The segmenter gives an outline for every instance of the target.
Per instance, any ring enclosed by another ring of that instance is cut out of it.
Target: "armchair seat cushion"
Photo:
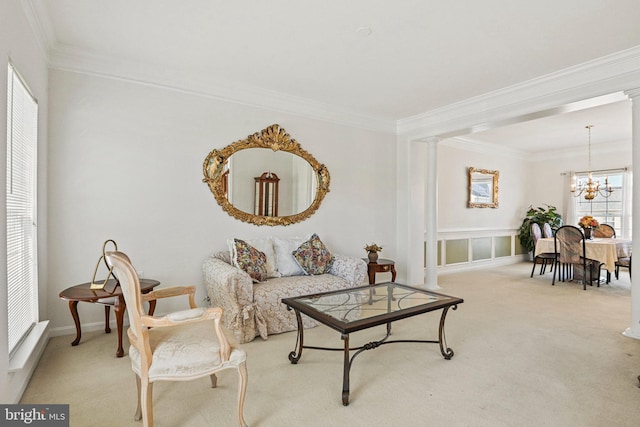
[[[162,327],[155,327],[148,330],[150,347],[152,352],[152,363],[148,373],[150,381],[190,377],[196,378],[207,374],[214,367],[221,366],[220,351],[220,346],[216,336],[213,320],[182,325]],[[132,345],[129,349],[129,354],[134,372],[140,376],[140,355],[137,348]],[[229,362],[238,361],[246,358],[243,350],[234,347]]]

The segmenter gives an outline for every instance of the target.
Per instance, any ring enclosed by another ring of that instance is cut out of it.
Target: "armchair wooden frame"
[[[136,377],[138,393],[138,401],[135,420],[142,419],[145,427],[153,426],[152,389],[153,382],[161,380],[176,381],[188,381],[209,375],[213,389],[217,386],[216,372],[227,369],[236,369],[239,375],[237,417],[240,427],[246,427],[243,412],[247,381],[246,356],[243,350],[233,347],[222,330],[220,322],[223,312],[222,308],[198,308],[195,303],[195,286],[181,286],[155,290],[146,294],[141,294],[139,290],[139,279],[127,255],[121,252],[113,251],[106,254],[107,261],[115,270],[120,280],[124,297],[127,305],[130,324],[128,335],[131,347],[129,354]],[[213,344],[212,348],[217,348],[220,354],[195,354],[200,359],[195,367],[183,366],[185,362],[181,360],[181,369],[177,370],[166,369],[167,357],[174,354],[163,354],[162,366],[154,367],[154,352],[161,352],[163,335],[169,333],[161,329],[168,327],[174,327],[170,331],[176,333],[171,338],[175,341],[181,338],[179,334],[182,328],[212,320],[214,334],[210,333],[211,329],[204,329],[210,334],[202,336],[202,341],[211,340]],[[188,296],[190,309],[167,314],[161,317],[148,315],[144,312],[142,303],[184,295]]]

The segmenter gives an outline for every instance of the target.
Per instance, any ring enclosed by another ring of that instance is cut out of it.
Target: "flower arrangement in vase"
[[[592,238],[592,232],[593,228],[598,227],[599,225],[598,221],[593,217],[589,215],[586,215],[579,219],[578,225],[584,230],[585,238],[590,239]]]
[[[375,243],[365,245],[364,249],[368,252],[368,257],[370,262],[376,262],[378,258],[378,252],[382,251],[383,248]]]

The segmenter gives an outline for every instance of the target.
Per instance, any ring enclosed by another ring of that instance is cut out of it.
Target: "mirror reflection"
[[[230,215],[240,220],[258,225],[287,225],[302,221],[314,213],[329,190],[330,177],[327,168],[307,152],[278,125],[274,125],[248,136],[246,139],[234,142],[220,150],[214,150],[206,157],[203,165],[204,179],[220,206]]]
[[[468,171],[469,185],[468,193],[469,195],[468,202],[468,207],[473,208],[498,208],[498,184],[499,172],[495,170],[478,169],[470,166]]]
[[[227,200],[238,209],[249,214],[269,216],[287,216],[300,213],[307,209],[313,201],[317,185],[314,172],[310,164],[302,158],[291,153],[262,148],[253,148],[236,152],[229,158],[228,173],[228,187]]]

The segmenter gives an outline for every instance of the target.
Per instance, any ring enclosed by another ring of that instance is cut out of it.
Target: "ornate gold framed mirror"
[[[220,150],[215,149],[208,154],[203,163],[204,182],[206,183],[223,210],[236,219],[257,225],[284,226],[303,221],[309,217],[317,210],[329,189],[330,175],[325,165],[320,163],[276,123],[253,134],[242,140],[234,142]],[[276,185],[265,185],[268,177],[277,177]]]
[[[468,208],[498,208],[498,187],[499,171],[495,170],[479,169],[472,167],[468,167]]]

